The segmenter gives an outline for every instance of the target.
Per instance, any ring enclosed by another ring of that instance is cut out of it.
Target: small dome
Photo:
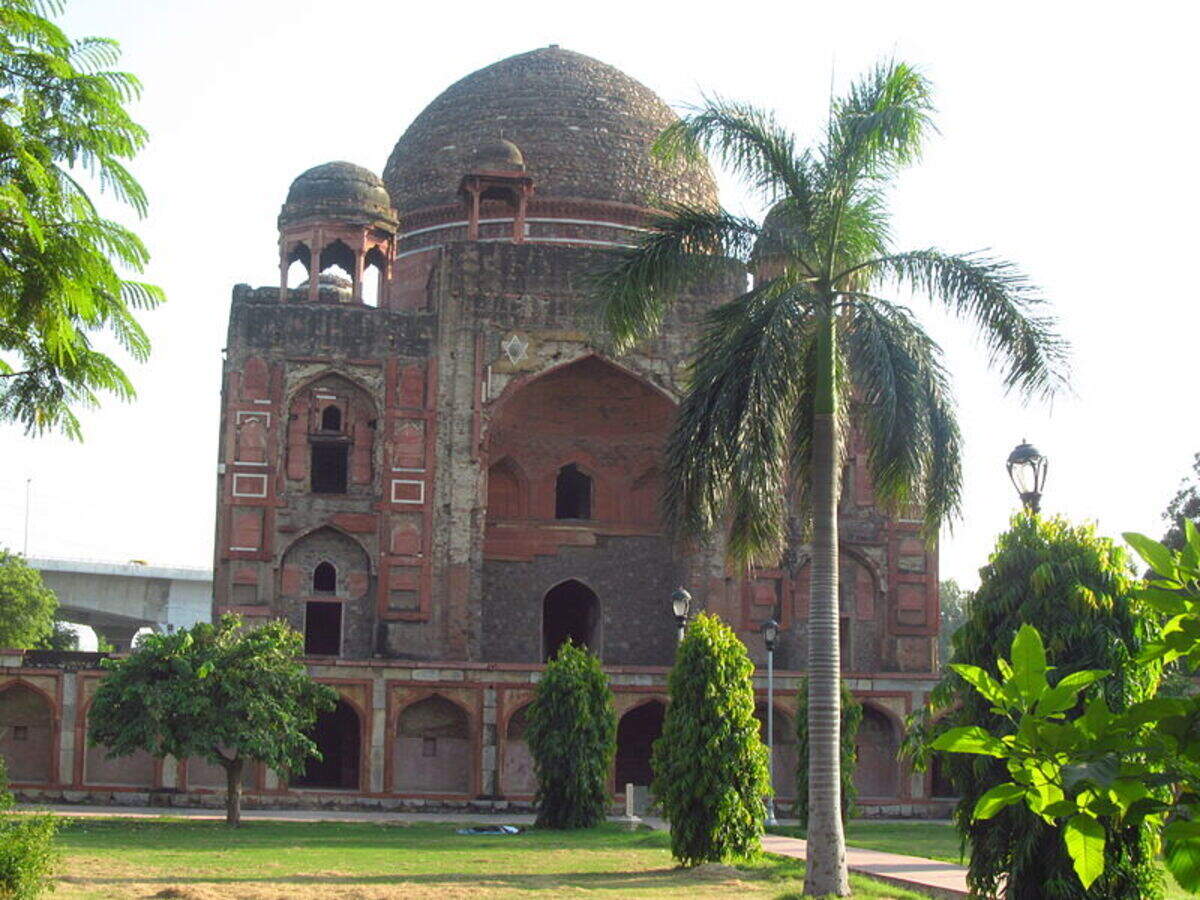
[[[334,272],[326,272],[318,275],[318,296],[321,301],[351,302],[353,290],[352,280]],[[306,279],[298,285],[297,290],[301,292],[307,292],[310,287],[310,280]]]
[[[524,157],[519,147],[510,141],[503,139],[485,144],[476,151],[473,162],[473,171],[524,171],[525,167]]]
[[[280,227],[316,220],[337,221],[379,228],[394,232],[398,223],[387,192],[380,178],[369,170],[348,162],[339,161],[326,163],[307,170],[293,181],[279,216]]]

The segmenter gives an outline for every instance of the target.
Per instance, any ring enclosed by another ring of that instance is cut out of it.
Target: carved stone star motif
[[[511,364],[516,364],[527,358],[528,342],[521,339],[520,335],[514,333],[501,343],[501,348],[507,357]]]

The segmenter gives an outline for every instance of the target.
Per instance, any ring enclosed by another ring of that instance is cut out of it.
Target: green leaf
[[[1105,834],[1103,826],[1095,819],[1079,813],[1067,820],[1064,829],[1064,840],[1076,873],[1086,889],[1102,874],[1104,867]]]
[[[1047,689],[1045,648],[1040,633],[1032,626],[1024,623],[1012,641],[1011,652],[1014,678],[1022,697],[1029,703],[1037,701]]]
[[[1019,785],[1011,782],[997,785],[978,798],[973,813],[973,819],[978,820],[990,819],[1003,809],[1020,801],[1025,795],[1026,789]]]
[[[1164,858],[1167,869],[1183,889],[1191,893],[1200,892],[1200,836],[1186,834],[1181,829],[1172,833],[1172,827],[1179,824],[1191,825],[1196,823],[1170,823],[1164,830]]]
[[[951,664],[951,668],[976,689],[984,698],[997,705],[1003,705],[1005,700],[1003,691],[999,683],[984,670],[976,666],[961,664]]]
[[[968,726],[950,729],[938,736],[930,745],[932,749],[947,752],[969,753],[1004,758],[1009,754],[1003,743],[978,726]]]
[[[1172,552],[1159,542],[1140,534],[1132,532],[1127,532],[1122,535],[1125,540],[1151,568],[1158,575],[1168,578],[1172,577],[1177,569]]]

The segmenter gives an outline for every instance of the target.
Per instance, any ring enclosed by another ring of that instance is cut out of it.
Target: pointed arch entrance
[[[630,783],[640,786],[649,786],[653,777],[651,760],[654,741],[661,736],[666,707],[660,700],[652,700],[625,713],[618,722],[615,768],[615,785],[617,793],[623,791],[625,785]]]
[[[543,600],[542,633],[543,661],[548,661],[556,655],[560,646],[568,639],[598,654],[600,650],[600,604],[597,595],[588,586],[577,580],[571,579],[559,584],[547,592]]]
[[[292,779],[292,785],[297,787],[354,790],[360,789],[361,722],[358,714],[352,705],[342,699],[333,710],[319,715],[311,735],[321,755],[321,759],[310,758],[303,773]]]

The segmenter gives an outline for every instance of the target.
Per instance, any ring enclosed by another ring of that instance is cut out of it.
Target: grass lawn
[[[73,819],[60,833],[61,860],[56,898],[143,897],[206,900],[220,898],[431,898],[601,895],[611,897],[758,897],[776,900],[800,896],[804,866],[797,861],[768,855],[736,869],[712,865],[684,871],[673,866],[667,834],[644,830],[631,834],[611,825],[584,832],[530,832],[514,837],[458,836],[452,826],[434,824],[315,823],[250,821],[234,832],[217,822],[163,818],[139,819]],[[917,895],[852,876],[856,898],[863,900],[916,900]]]
[[[960,856],[959,837],[953,826],[944,822],[873,822],[869,820],[851,820],[846,827],[846,841],[850,846],[939,860],[962,865],[967,864]],[[1183,900],[1192,896],[1183,891],[1168,874],[1164,874],[1167,900]],[[803,838],[803,832],[793,825],[768,828],[769,832]]]

